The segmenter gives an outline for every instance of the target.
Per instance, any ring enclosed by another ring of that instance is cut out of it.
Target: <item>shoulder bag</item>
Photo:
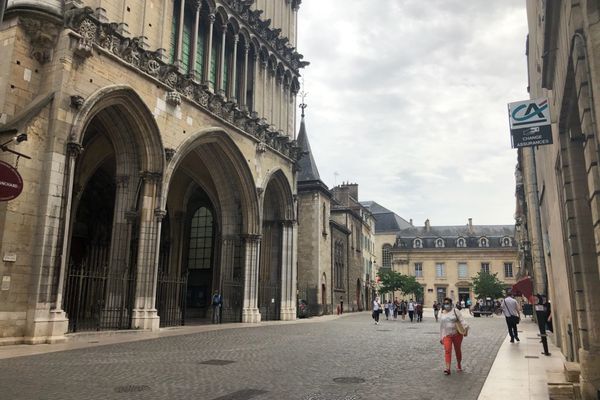
[[[456,309],[454,309],[454,312],[457,319],[456,322],[456,329],[458,333],[464,336],[468,336],[468,328],[463,325],[459,318],[457,314]]]

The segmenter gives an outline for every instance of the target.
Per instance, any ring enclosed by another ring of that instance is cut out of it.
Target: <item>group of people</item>
[[[404,300],[399,301],[396,297],[393,302],[389,300],[382,305],[378,296],[373,302],[373,319],[375,320],[375,324],[379,324],[379,318],[381,313],[384,313],[386,320],[392,319],[397,320],[399,315],[402,320],[406,320],[407,314],[410,322],[422,322],[423,318],[423,304],[419,302],[415,302],[412,298],[408,301]]]

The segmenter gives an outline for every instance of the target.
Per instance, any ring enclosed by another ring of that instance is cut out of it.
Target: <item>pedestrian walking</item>
[[[549,356],[552,354],[548,352],[547,336],[546,330],[548,318],[548,312],[545,304],[546,304],[545,296],[537,293],[537,302],[535,305],[535,309],[541,341],[543,348],[544,352],[541,353],[544,355]]]
[[[378,325],[379,321],[379,317],[381,312],[382,306],[381,306],[379,297],[376,297],[373,301],[373,308],[372,317],[375,321],[375,324]]]
[[[384,302],[384,311],[386,320],[389,320],[390,311],[389,306],[390,308],[390,302],[389,300],[386,302]]]
[[[471,307],[472,305],[471,299],[469,298],[467,298],[466,302],[466,306],[468,309],[470,314],[473,315]]]
[[[397,298],[395,298],[394,303],[394,310],[393,314],[394,320],[396,320],[399,312],[400,303]]]
[[[221,313],[222,301],[222,297],[218,290],[215,290],[213,295],[212,298],[211,304],[212,308],[212,322],[213,324],[217,324],[221,323]]]
[[[417,302],[415,308],[415,310],[417,322],[422,322],[423,314],[423,307],[421,303],[419,302]]]
[[[444,346],[445,360],[445,364],[444,375],[451,375],[451,368],[452,348],[453,346],[456,357],[457,367],[457,372],[462,372],[462,355],[461,346],[463,337],[468,335],[468,327],[460,311],[453,307],[452,300],[446,297],[443,301],[443,307],[440,318],[440,343]]]
[[[436,299],[433,304],[433,308],[434,316],[437,323],[438,321],[439,312],[440,306]]]
[[[511,343],[518,342],[520,341],[517,330],[517,325],[520,321],[520,312],[518,302],[514,298],[514,293],[509,291],[506,296],[503,300],[501,304],[502,313],[505,316]]]
[[[408,303],[407,308],[410,321],[413,322],[415,309],[415,304],[411,298],[410,301]]]
[[[402,300],[401,304],[400,305],[400,310],[402,318],[402,320],[405,320],[407,312],[407,304],[405,300]]]

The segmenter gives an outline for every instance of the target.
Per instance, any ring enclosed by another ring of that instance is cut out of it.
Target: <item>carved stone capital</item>
[[[142,171],[140,174],[141,179],[145,182],[148,183],[155,183],[159,182],[163,175],[159,172],[146,171]]]
[[[265,189],[261,187],[257,187],[256,190],[257,194],[259,197],[263,194]]]
[[[176,91],[172,91],[168,93],[167,92],[166,102],[170,105],[174,106],[178,106],[181,104],[182,100],[180,94]]]
[[[41,64],[43,64],[51,60],[54,47],[56,45],[61,28],[61,26],[53,22],[41,19],[33,18],[20,18],[19,22],[30,42],[30,55],[34,58]]]
[[[70,103],[71,107],[75,109],[79,109],[83,104],[85,100],[84,99],[82,96],[77,95],[73,95],[71,96],[70,97]]]
[[[157,220],[158,221],[162,221],[167,214],[167,211],[163,209],[157,208],[154,211],[154,215]]]
[[[131,223],[135,222],[135,221],[137,218],[138,214],[136,210],[129,210],[124,213],[124,216],[127,221]]]
[[[83,147],[78,143],[74,142],[71,142],[67,143],[67,153],[69,157],[75,158],[79,156],[83,150]]]
[[[167,161],[171,161],[173,158],[176,152],[176,150],[172,148],[165,148],[165,156]]]
[[[216,17],[214,13],[210,13],[212,14],[209,14],[209,20],[210,24],[214,24],[214,23],[216,19]]]
[[[115,180],[117,187],[127,187],[129,182],[129,176],[127,175],[120,175],[116,176]]]

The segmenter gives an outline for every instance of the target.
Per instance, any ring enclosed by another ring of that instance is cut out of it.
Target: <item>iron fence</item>
[[[158,314],[160,318],[160,327],[167,327],[185,325],[185,305],[187,285],[187,276],[175,277],[165,273],[159,272],[157,283],[156,305]]]

